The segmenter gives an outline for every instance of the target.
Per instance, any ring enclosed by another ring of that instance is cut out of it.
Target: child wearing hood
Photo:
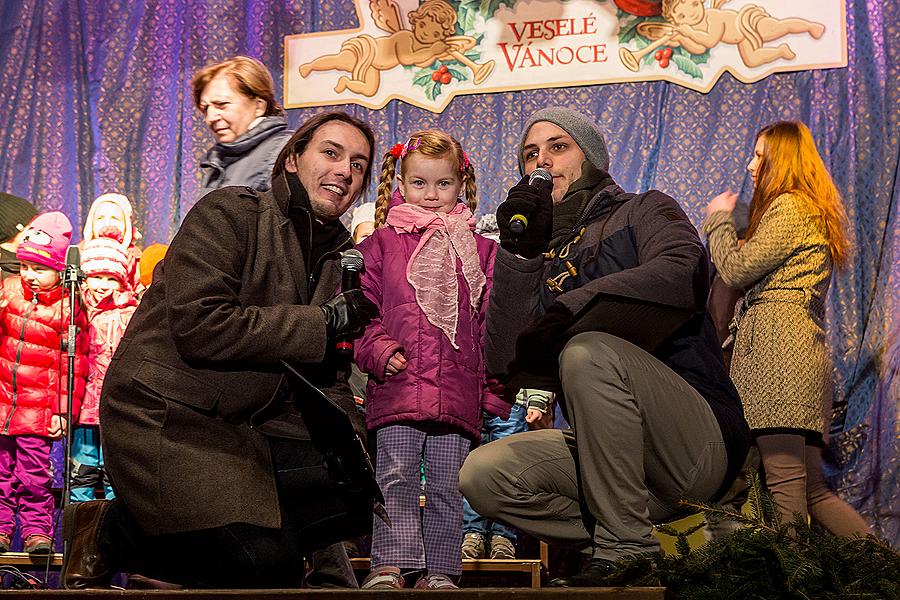
[[[106,193],[97,197],[92,204],[86,219],[83,234],[83,244],[97,238],[109,238],[115,240],[125,248],[128,259],[128,285],[133,289],[137,290],[140,285],[140,277],[139,264],[142,252],[136,243],[140,237],[133,224],[133,209],[127,197],[117,193]]]

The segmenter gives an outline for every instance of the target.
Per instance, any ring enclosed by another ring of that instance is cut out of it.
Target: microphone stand
[[[75,378],[75,365],[77,328],[75,322],[77,295],[80,283],[84,278],[79,265],[80,261],[76,254],[75,260],[67,260],[64,275],[64,286],[68,289],[70,313],[66,339],[67,365],[66,387],[67,391],[64,481],[62,504],[63,509],[70,503],[72,467],[71,461],[74,424],[73,419],[73,402]]]

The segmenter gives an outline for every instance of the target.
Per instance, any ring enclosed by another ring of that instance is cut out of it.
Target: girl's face
[[[122,282],[111,274],[102,274],[91,275],[86,278],[86,284],[88,288],[102,294],[114,291],[122,291]]]
[[[103,202],[95,208],[93,220],[93,230],[95,234],[106,229],[112,229],[124,233],[125,229],[125,216],[121,208],[117,205],[111,202]]]
[[[407,203],[435,212],[449,213],[459,201],[459,197],[465,182],[453,160],[446,158],[430,158],[418,153],[412,153],[403,159],[399,188]]]
[[[753,157],[747,166],[747,169],[753,178],[754,186],[757,184],[758,171],[765,152],[765,137],[760,136],[757,140],[754,150],[754,154]]]
[[[59,272],[50,267],[29,261],[22,261],[20,267],[20,275],[33,292],[46,291],[54,288],[59,284],[60,280]]]

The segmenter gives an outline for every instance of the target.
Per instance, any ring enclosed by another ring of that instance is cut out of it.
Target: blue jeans
[[[519,404],[514,404],[511,409],[509,420],[505,420],[485,412],[483,416],[483,421],[481,445],[527,430],[527,424],[525,420],[526,411],[525,407]],[[480,516],[470,505],[468,500],[464,499],[463,506],[463,527],[464,533],[479,533],[488,539],[493,535],[498,535],[516,542],[517,534],[515,530],[497,522],[492,522]]]

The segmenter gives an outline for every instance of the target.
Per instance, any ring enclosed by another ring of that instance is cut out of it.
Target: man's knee
[[[560,356],[561,367],[572,368],[591,366],[603,366],[619,362],[618,353],[616,347],[625,341],[611,334],[600,332],[584,332],[575,336],[567,343]]]
[[[599,376],[605,379],[622,378],[624,375],[617,346],[625,341],[610,334],[598,332],[587,332],[576,335],[568,342],[560,355],[560,377],[564,388],[575,383],[588,380],[588,376],[593,377]]]
[[[500,505],[500,497],[495,491],[494,481],[498,474],[495,462],[492,458],[492,448],[487,445],[473,450],[466,459],[459,473],[459,488],[472,507],[479,515],[489,518],[495,515],[499,511]]]

